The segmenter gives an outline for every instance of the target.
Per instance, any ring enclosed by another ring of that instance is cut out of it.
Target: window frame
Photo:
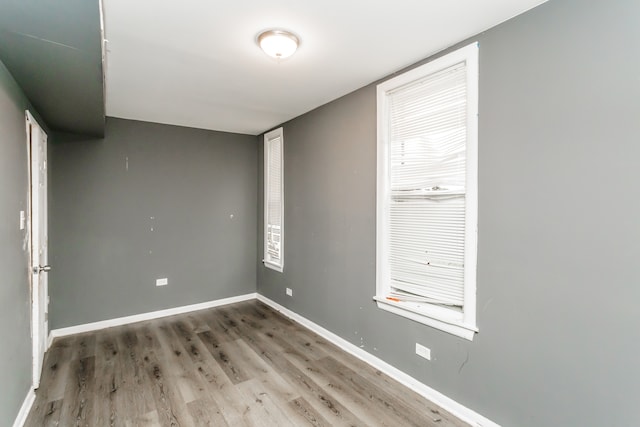
[[[468,340],[472,340],[478,329],[476,325],[476,286],[478,203],[478,132],[479,48],[476,42],[385,81],[377,86],[377,220],[376,251],[377,255],[376,292],[374,298],[379,308],[388,311]],[[389,213],[391,194],[390,188],[389,147],[389,119],[388,93],[408,84],[461,62],[466,62],[467,106],[466,172],[464,282],[464,301],[462,310],[424,302],[394,301],[387,299],[390,289],[390,270],[388,249],[389,241]]]
[[[264,168],[263,175],[264,183],[263,208],[264,212],[263,255],[263,262],[264,266],[279,272],[283,272],[284,266],[284,145],[283,128],[281,127],[264,134]],[[269,146],[269,142],[277,138],[280,139],[280,214],[281,221],[280,238],[280,264],[276,263],[269,260],[267,246],[269,218],[268,212],[270,188],[269,175],[269,165],[270,161]]]

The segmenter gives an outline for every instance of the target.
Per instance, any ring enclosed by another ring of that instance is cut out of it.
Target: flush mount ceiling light
[[[299,38],[290,32],[283,30],[277,30],[273,29],[261,32],[257,37],[257,41],[262,50],[268,55],[277,59],[283,59],[293,55],[299,44]]]

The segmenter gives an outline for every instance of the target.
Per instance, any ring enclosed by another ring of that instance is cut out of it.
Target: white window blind
[[[472,339],[475,332],[476,296],[477,181],[478,46],[472,44],[386,81],[378,85],[377,271],[377,287],[375,299],[381,308],[467,339]]]
[[[390,181],[391,187],[389,248],[391,292],[399,297],[421,297],[431,302],[463,307],[464,297],[465,184],[467,118],[466,91],[466,64],[462,62],[388,93],[389,117]]]
[[[266,134],[264,141],[265,165],[264,171],[265,177],[265,190],[264,195],[265,199],[264,208],[265,213],[264,262],[266,266],[282,271],[283,265],[283,148],[283,136],[282,127]]]

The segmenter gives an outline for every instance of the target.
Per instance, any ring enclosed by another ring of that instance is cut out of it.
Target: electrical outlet
[[[156,286],[164,286],[168,285],[168,278],[161,278],[156,280]]]
[[[428,360],[431,360],[431,350],[428,348],[417,343],[416,344],[416,354]]]
[[[26,225],[26,220],[25,211],[21,209],[19,217],[20,223],[19,221],[20,229],[20,230],[24,230]]]
[[[292,296],[292,289],[290,288],[286,288],[286,295],[291,296]]]

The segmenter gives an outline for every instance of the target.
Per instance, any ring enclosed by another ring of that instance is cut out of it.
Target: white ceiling
[[[106,78],[106,111],[108,116],[248,134],[258,134],[420,60],[536,6],[546,0],[272,0],[104,0],[105,36],[107,43]],[[279,63],[265,55],[256,44],[257,33],[270,28],[290,29],[302,39],[300,47],[294,56]]]

